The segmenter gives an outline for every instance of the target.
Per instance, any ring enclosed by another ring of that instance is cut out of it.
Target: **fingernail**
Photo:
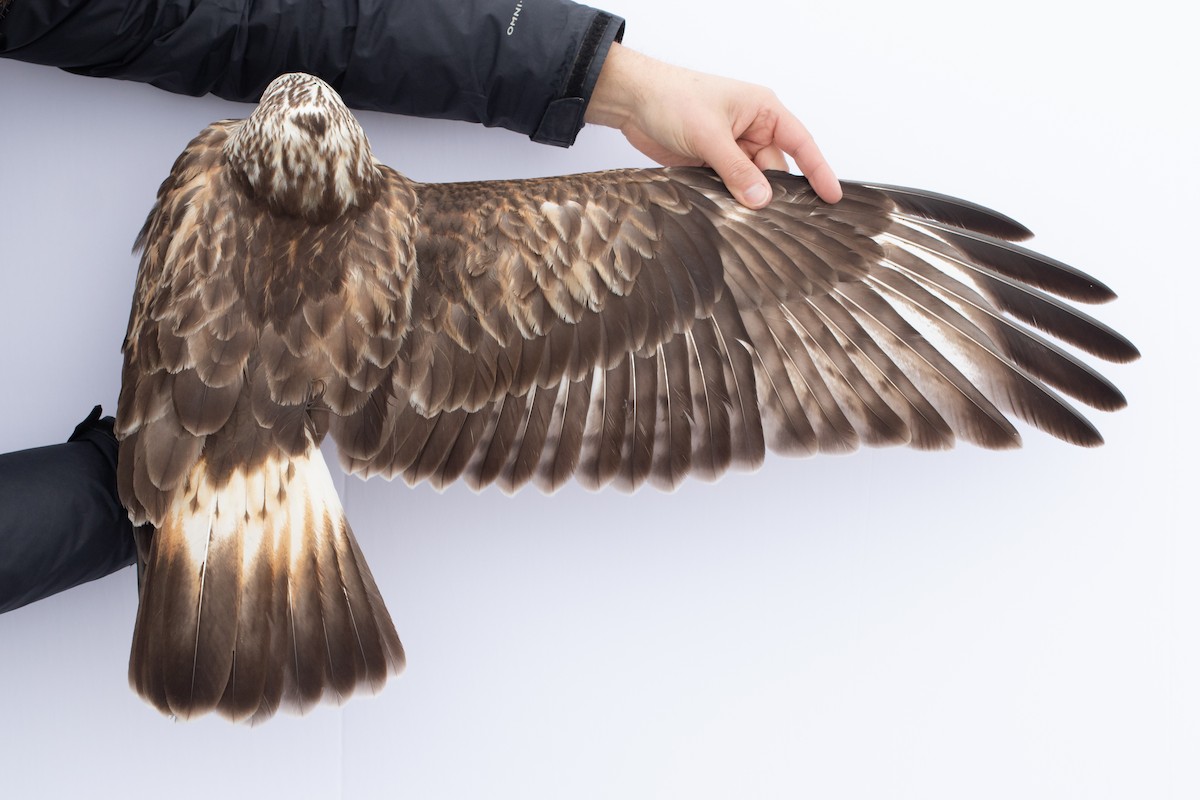
[[[759,183],[753,185],[744,192],[744,196],[748,204],[755,207],[758,207],[766,203],[769,197],[769,189],[765,184]]]

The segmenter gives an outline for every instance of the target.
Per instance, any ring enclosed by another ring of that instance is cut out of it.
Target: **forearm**
[[[117,497],[115,478],[117,443],[112,433],[111,420],[98,420],[98,409],[76,429],[68,443],[0,455],[0,612],[8,611],[88,581],[99,578],[134,562],[135,548],[131,524]]]
[[[76,73],[141,81],[186,95],[213,94],[236,101],[256,101],[267,83],[283,71],[306,71],[326,79],[353,107],[430,117],[460,119],[505,127],[552,144],[570,145],[583,122],[583,114],[610,44],[621,35],[621,19],[565,0],[457,0],[451,3],[416,0],[347,0],[335,4],[318,0],[229,0],[197,3],[190,0],[16,0],[0,24],[0,55],[55,66]]]

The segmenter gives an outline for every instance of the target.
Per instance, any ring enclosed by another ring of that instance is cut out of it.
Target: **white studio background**
[[[1200,739],[1195,432],[1196,185],[1195,50],[1170,3],[1145,2],[1116,15],[1089,3],[1006,2],[1001,12],[960,3],[639,2],[616,0],[605,7],[628,18],[627,44],[673,62],[769,84],[808,123],[841,176],[912,185],[969,198],[1012,215],[1039,233],[1032,246],[1096,274],[1122,296],[1095,313],[1142,347],[1142,362],[1103,369],[1130,397],[1126,412],[1093,416],[1109,444],[1083,451],[1028,430],[1023,451],[881,452],[793,461],[771,457],[759,473],[687,485],[675,494],[564,491],[553,497],[343,481],[347,510],[409,652],[409,670],[378,696],[249,729],[213,719],[173,724],[131,694],[124,674],[136,603],[132,569],[0,617],[0,771],[7,796],[462,798],[1105,798],[1198,796]],[[0,450],[61,442],[96,401],[115,410],[123,331],[137,263],[128,250],[176,153],[209,120],[247,114],[250,107],[0,60],[0,271]],[[565,152],[477,126],[361,114],[379,158],[421,181],[514,177],[646,164],[615,132],[590,128]]]

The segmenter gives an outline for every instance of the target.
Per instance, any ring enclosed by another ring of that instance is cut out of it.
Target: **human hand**
[[[751,208],[761,208],[771,200],[771,191],[762,169],[788,170],[785,153],[793,157],[820,197],[830,203],[840,201],[842,192],[836,176],[804,125],[765,87],[669,65],[614,43],[607,57],[585,115],[585,121],[620,129],[635,148],[662,165],[711,165],[740,203]]]

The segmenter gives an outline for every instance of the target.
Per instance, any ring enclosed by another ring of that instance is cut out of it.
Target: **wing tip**
[[[890,198],[902,212],[995,237],[1007,241],[1026,241],[1034,237],[1034,232],[1021,223],[1009,216],[977,203],[953,196],[921,189],[873,182],[853,182],[843,181],[843,185],[854,185],[881,192]]]

